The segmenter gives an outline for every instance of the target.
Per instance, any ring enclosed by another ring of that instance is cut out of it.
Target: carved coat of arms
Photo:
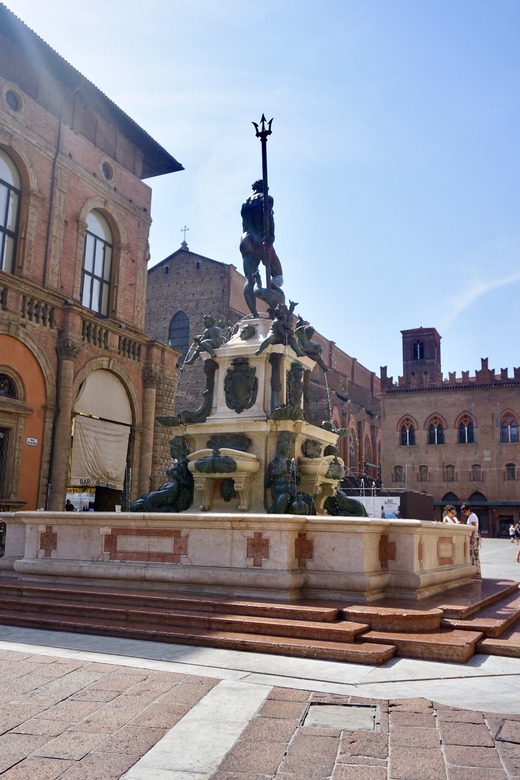
[[[232,368],[228,369],[224,382],[225,399],[228,408],[235,410],[237,414],[253,406],[256,400],[258,388],[258,380],[256,376],[256,369],[250,366],[247,358],[235,358],[232,362]]]

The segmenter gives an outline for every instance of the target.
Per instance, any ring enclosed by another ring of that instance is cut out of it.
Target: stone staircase
[[[461,663],[467,662],[475,652],[520,657],[520,594],[518,583],[502,580],[479,580],[418,602],[386,599],[368,604],[357,602],[300,602],[292,603],[212,597],[101,586],[80,587],[6,580],[0,579],[0,624],[183,644],[188,644],[291,656],[374,665],[381,665],[394,656]]]

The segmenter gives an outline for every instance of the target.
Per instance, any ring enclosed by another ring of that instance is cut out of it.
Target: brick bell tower
[[[403,364],[403,376],[401,382],[403,386],[413,387],[434,385],[442,382],[441,365],[441,337],[435,328],[421,328],[402,330]]]

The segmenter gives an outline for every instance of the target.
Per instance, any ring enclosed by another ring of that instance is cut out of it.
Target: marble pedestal
[[[271,320],[263,318],[241,320],[232,339],[216,350],[215,359],[203,352],[199,359],[214,361],[211,405],[203,421],[172,427],[172,435],[182,435],[189,445],[189,467],[195,479],[195,494],[192,509],[196,511],[265,513],[272,502],[270,494],[264,488],[265,473],[276,452],[278,437],[284,430],[294,435],[294,445],[290,456],[303,465],[300,489],[316,498],[317,513],[325,515],[324,502],[328,496],[334,494],[340,480],[327,478],[327,472],[333,457],[324,455],[326,448],[337,444],[339,434],[304,421],[304,383],[316,365],[307,356],[298,356],[290,347],[279,344],[267,346],[261,353],[256,354],[269,332]],[[199,471],[198,462],[210,456],[217,440],[226,442],[219,445],[220,454],[236,461],[237,467],[233,473]],[[301,377],[300,395],[295,401],[289,390],[291,372],[296,370]],[[223,479],[233,479],[235,496],[223,498],[221,487]],[[241,452],[233,441],[247,436],[247,449]],[[316,457],[309,458],[304,455],[309,443]],[[249,395],[242,390],[249,382],[252,389]]]
[[[290,515],[193,513],[172,514],[36,512],[17,512],[0,515],[7,525],[5,557],[0,560],[1,576],[24,580],[76,585],[101,584],[132,588],[142,585],[149,589],[244,598],[269,598],[287,601],[302,598],[323,599],[354,598],[367,602],[386,595],[418,599],[469,581],[474,571],[469,558],[470,527],[411,520],[387,520],[372,518],[303,517]]]

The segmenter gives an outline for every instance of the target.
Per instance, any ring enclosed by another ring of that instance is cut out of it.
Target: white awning
[[[128,426],[77,415],[74,422],[74,429],[70,485],[109,487],[118,490],[123,490],[129,435],[131,430]]]
[[[97,370],[89,374],[81,386],[74,407],[74,412],[130,425],[132,424],[132,413],[129,400],[125,389],[118,377],[106,370]]]

